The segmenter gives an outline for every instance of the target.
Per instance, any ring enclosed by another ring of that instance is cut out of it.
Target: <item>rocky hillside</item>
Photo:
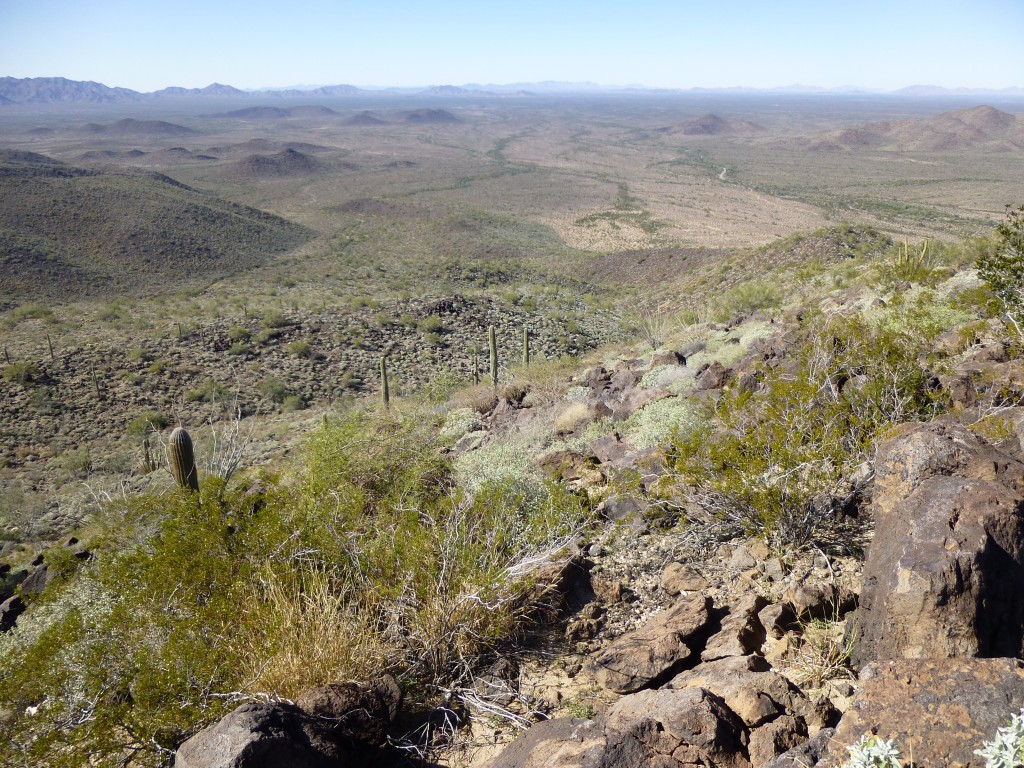
[[[0,161],[0,252],[0,297],[23,301],[42,298],[62,299],[130,292],[155,293],[169,277],[176,291],[183,282],[205,281],[262,264],[272,255],[297,247],[312,237],[309,231],[278,217],[203,194],[159,174],[79,168],[36,155],[7,152]]]
[[[856,754],[898,750],[919,765],[983,765],[977,753],[1024,705],[1024,606],[1015,595],[1024,566],[1022,358],[989,287],[949,250],[944,266],[869,241],[831,268],[813,271],[776,253],[771,281],[800,286],[784,299],[757,282],[737,286],[710,317],[652,317],[645,342],[599,348],[584,359],[504,367],[499,380],[393,398],[389,406],[325,407],[290,465],[201,472],[199,494],[169,490],[170,475],[152,463],[147,485],[96,507],[72,538],[4,546],[0,695],[14,753],[123,756],[128,720],[133,760],[154,766],[176,752],[176,766],[255,765],[666,766],[838,766]],[[470,317],[486,309],[454,298],[435,310],[408,305],[415,317]],[[789,244],[815,252],[832,245],[812,236]],[[98,680],[82,673],[81,658],[100,659]],[[55,642],[63,653],[38,675]]]

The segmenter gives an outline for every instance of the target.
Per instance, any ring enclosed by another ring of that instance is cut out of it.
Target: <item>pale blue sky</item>
[[[512,0],[502,3],[485,0],[358,0],[315,0],[224,2],[207,0],[0,0],[0,77],[61,76],[148,91],[168,86],[201,87],[215,81],[243,88],[288,86],[297,84],[418,85],[527,82],[544,80],[589,81],[611,85],[641,84],[652,87],[774,87],[798,83],[826,87],[850,85],[887,91],[914,84],[997,88],[1024,85],[1024,0],[869,0],[840,4],[822,0],[615,0]]]

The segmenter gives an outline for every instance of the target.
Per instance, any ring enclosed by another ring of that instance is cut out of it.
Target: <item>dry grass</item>
[[[360,615],[350,604],[344,586],[332,583],[323,571],[307,567],[292,579],[286,581],[269,572],[252,598],[265,606],[260,612],[261,619],[254,628],[255,640],[248,655],[246,677],[253,680],[252,688],[292,699],[310,688],[341,680],[365,679],[387,668],[391,649],[384,643],[369,617]],[[274,637],[278,644],[267,653],[259,640],[264,637]]]

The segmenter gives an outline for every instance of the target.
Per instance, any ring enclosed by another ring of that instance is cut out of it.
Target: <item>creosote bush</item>
[[[857,318],[806,318],[804,337],[793,341],[793,357],[765,370],[761,387],[754,393],[732,388],[717,404],[708,422],[687,432],[679,431],[672,441],[671,458],[694,504],[706,512],[780,544],[806,543],[816,535],[820,526],[854,501],[860,490],[853,471],[866,460],[876,435],[894,423],[931,417],[942,405],[921,362],[922,344],[918,336],[873,326]]]
[[[181,741],[252,694],[294,697],[311,686],[390,673],[397,675],[412,699],[427,702],[467,682],[477,658],[514,634],[527,608],[521,596],[535,556],[561,544],[588,519],[588,508],[574,495],[552,485],[526,499],[511,483],[486,483],[472,494],[460,487],[427,414],[390,412],[333,418],[313,433],[298,466],[284,477],[266,475],[247,486],[233,489],[209,475],[202,494],[143,495],[113,503],[95,528],[110,535],[89,543],[97,557],[37,598],[12,632],[0,636],[0,710],[9,713],[0,750],[0,763],[164,765]]]

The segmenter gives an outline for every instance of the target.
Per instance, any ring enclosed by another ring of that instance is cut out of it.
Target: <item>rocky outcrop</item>
[[[245,704],[182,744],[174,758],[177,768],[330,768],[369,765],[379,752],[378,747],[384,741],[387,727],[396,716],[402,694],[394,678],[383,677],[365,686],[350,684],[330,685],[307,692],[295,704],[255,702]]]
[[[928,768],[942,766],[983,766],[986,760],[973,753],[978,749],[1024,705],[1024,665],[1016,659],[901,659],[875,662],[865,667],[861,675],[862,688],[852,707],[843,717],[819,766],[838,766],[849,758],[846,748],[866,733],[873,733],[883,739],[892,740],[906,757],[912,756],[915,765]]]
[[[632,693],[671,677],[692,655],[699,654],[702,642],[699,635],[709,627],[711,601],[703,595],[693,595],[679,600],[674,606],[656,616],[642,627],[621,637],[597,656],[593,662],[598,680],[606,687],[618,693]]]
[[[860,622],[862,635],[855,656],[861,664],[874,659],[1019,656],[1024,652],[1024,536],[1024,513],[1021,508],[1021,489],[1024,484],[1024,465],[976,438],[964,427],[936,424],[910,426],[878,446],[873,510],[877,529],[865,566]]]

